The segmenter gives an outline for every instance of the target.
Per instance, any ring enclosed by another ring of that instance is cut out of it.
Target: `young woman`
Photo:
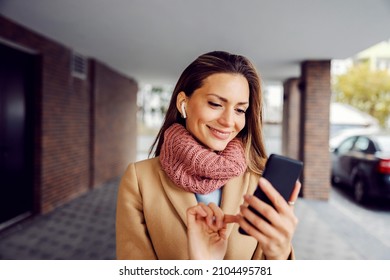
[[[291,242],[298,221],[292,208],[266,180],[260,177],[267,157],[264,146],[262,134],[262,96],[260,80],[256,70],[247,58],[221,51],[216,51],[201,55],[184,70],[177,83],[163,124],[152,147],[155,157],[129,165],[122,179],[118,193],[116,227],[117,259],[294,259]],[[261,188],[273,202],[275,209],[252,195],[257,187]],[[301,183],[297,182],[290,201],[296,201]],[[267,218],[268,223],[248,209],[248,205],[253,207]],[[244,236],[238,232],[240,226],[249,234]]]

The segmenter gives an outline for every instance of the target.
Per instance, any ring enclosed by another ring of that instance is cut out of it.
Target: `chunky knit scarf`
[[[160,161],[163,169],[171,180],[178,186],[189,192],[203,194],[207,194],[222,187],[228,180],[244,173],[247,167],[242,143],[239,139],[234,139],[228,143],[227,147],[222,151],[217,153],[212,151],[195,140],[191,134],[181,125],[176,123],[169,127],[164,134],[164,141],[161,148],[160,155]]]

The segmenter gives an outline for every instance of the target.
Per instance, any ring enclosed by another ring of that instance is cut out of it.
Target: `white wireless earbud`
[[[185,107],[185,103],[183,102],[182,102],[181,107],[182,113],[182,117],[184,118],[188,117],[186,115]]]

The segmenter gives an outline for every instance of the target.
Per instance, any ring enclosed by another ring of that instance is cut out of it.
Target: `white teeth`
[[[231,133],[227,132],[222,132],[218,130],[211,128],[212,130],[219,134],[224,135],[228,135]]]

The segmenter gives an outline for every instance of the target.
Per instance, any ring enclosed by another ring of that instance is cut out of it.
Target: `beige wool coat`
[[[186,212],[188,208],[197,204],[195,195],[178,187],[170,180],[162,169],[158,157],[129,164],[121,181],[118,193],[116,219],[116,247],[117,259],[130,259],[137,260],[146,259],[177,260],[188,259],[187,230],[187,223]],[[259,176],[248,172],[227,182],[222,191],[221,208],[225,214],[239,214],[239,207],[243,202],[243,194],[253,194],[258,182]],[[238,224],[229,224],[227,229],[228,245],[225,259],[247,260],[252,259],[264,259],[262,251],[253,237],[243,235],[238,232]]]

